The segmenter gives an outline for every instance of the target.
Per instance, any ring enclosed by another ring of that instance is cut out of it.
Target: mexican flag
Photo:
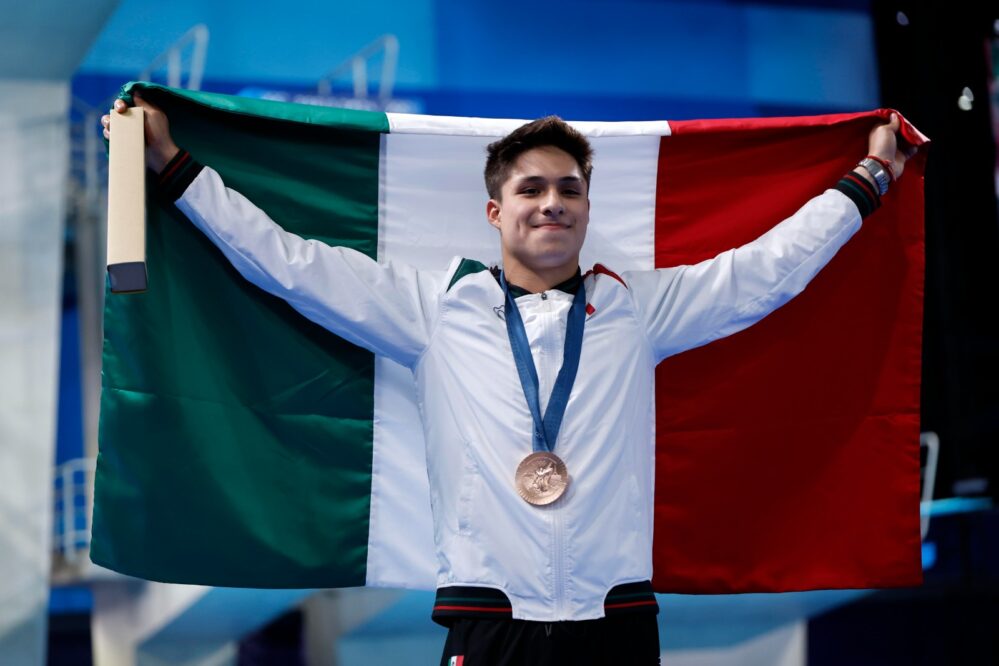
[[[127,574],[160,581],[225,586],[318,588],[365,585],[433,588],[436,566],[423,438],[410,371],[339,339],[242,279],[214,246],[169,203],[157,202],[149,186],[147,247],[149,290],[141,295],[106,295],[100,438],[91,556],[94,562]],[[922,153],[862,228],[799,297],[748,330],[663,361],[656,371],[655,587],[658,591],[703,593],[904,586],[920,583],[919,484],[919,417],[923,264]],[[273,102],[130,83],[167,112],[177,142],[294,233],[423,268],[443,270],[454,255],[498,263],[499,240],[485,219],[484,146],[525,121],[382,114]],[[890,114],[884,111],[792,118],[573,124],[591,138],[595,150],[590,227],[581,263],[585,269],[597,262],[619,271],[693,263],[752,240],[833,184],[866,154],[868,131]],[[919,145],[927,139],[903,122],[906,139]]]

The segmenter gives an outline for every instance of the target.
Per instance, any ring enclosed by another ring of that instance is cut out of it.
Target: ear
[[[501,206],[500,202],[494,199],[490,199],[486,205],[486,209],[487,219],[490,225],[499,230],[501,226],[500,220]]]

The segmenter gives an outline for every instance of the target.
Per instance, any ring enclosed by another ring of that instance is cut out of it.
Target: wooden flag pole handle
[[[145,240],[145,149],[143,108],[130,106],[125,113],[111,112],[110,117],[107,252],[107,269],[112,293],[133,293],[145,291],[147,287]]]

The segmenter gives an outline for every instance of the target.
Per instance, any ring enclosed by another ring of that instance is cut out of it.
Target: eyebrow
[[[548,181],[544,177],[537,175],[531,176],[523,176],[516,181],[520,184],[539,182],[544,182]],[[571,183],[572,184],[582,184],[584,180],[576,176],[564,176],[566,177],[559,178],[557,182],[561,184]]]

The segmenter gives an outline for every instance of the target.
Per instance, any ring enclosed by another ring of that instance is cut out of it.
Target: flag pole
[[[134,293],[146,291],[147,286],[145,239],[145,151],[143,109],[139,107],[129,107],[125,113],[112,112],[110,126],[107,248],[107,267],[112,293]]]

